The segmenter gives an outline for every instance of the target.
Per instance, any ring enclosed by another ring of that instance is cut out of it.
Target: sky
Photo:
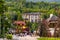
[[[29,1],[34,1],[35,2],[40,1],[51,2],[60,2],[60,0],[26,0]]]

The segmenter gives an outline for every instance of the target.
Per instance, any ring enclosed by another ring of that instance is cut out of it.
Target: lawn
[[[60,38],[52,38],[44,37],[40,37],[42,38],[38,38],[38,40],[60,40]]]

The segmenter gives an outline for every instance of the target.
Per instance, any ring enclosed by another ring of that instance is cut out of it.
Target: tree
[[[47,32],[46,28],[43,23],[41,23],[40,32],[40,36],[43,37],[47,37]]]
[[[55,8],[55,10],[59,18],[60,18],[60,8]]]
[[[33,33],[35,30],[37,34],[38,24],[39,23],[32,23],[31,27],[30,28],[31,32]]]
[[[18,15],[17,21],[18,20],[22,21],[23,20],[22,15],[20,12],[17,13]]]
[[[5,13],[7,7],[5,5],[5,1],[4,0],[0,0],[0,31],[1,29],[0,33],[0,37],[4,37],[5,33],[6,26],[5,28],[6,25],[5,24],[6,22],[4,21],[6,21],[4,13]],[[8,24],[7,23],[7,25],[8,25]]]

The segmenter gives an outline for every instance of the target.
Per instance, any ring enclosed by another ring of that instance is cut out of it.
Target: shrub
[[[4,34],[3,36],[1,33],[0,38],[4,38]]]
[[[6,37],[8,39],[12,39],[12,34],[7,34]]]

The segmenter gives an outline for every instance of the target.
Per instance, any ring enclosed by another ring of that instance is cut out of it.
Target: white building
[[[37,12],[33,13],[25,13],[21,16],[25,19],[27,19],[31,22],[39,22],[40,21],[40,17],[41,13]]]

